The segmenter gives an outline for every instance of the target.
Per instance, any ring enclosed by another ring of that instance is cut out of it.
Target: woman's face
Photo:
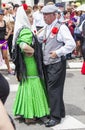
[[[64,16],[66,18],[64,19],[69,19],[70,17],[70,12],[66,12],[68,13]]]
[[[33,16],[31,12],[28,16],[29,21],[32,26],[33,23]]]

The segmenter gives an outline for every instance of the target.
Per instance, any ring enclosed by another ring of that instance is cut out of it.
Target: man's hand
[[[51,59],[52,58],[56,58],[57,56],[56,51],[51,51],[50,54]]]

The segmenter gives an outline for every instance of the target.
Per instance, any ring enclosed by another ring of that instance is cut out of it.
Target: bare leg
[[[12,72],[12,70],[9,63],[8,52],[7,50],[2,50],[2,54],[3,58],[4,59],[8,69],[8,72]]]
[[[3,105],[0,99],[0,118],[1,116],[0,125],[0,130],[14,130],[14,129],[7,114],[6,110]]]

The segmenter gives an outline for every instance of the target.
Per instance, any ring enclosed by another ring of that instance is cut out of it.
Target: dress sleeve
[[[32,43],[32,33],[30,29],[22,29],[17,40],[17,44],[19,44],[23,42],[24,43],[31,45]]]

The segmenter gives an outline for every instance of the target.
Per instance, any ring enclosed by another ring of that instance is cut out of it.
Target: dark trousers
[[[3,104],[4,104],[9,94],[9,85],[7,81],[2,75],[1,73],[0,75],[0,99],[2,100]]]
[[[46,83],[48,95],[49,102],[50,108],[50,111],[51,109],[50,114],[51,118],[60,119],[65,116],[65,109],[64,105],[63,96],[64,85],[66,73],[66,60],[63,60],[63,61],[53,64],[52,64],[45,66],[44,67],[44,71]]]

